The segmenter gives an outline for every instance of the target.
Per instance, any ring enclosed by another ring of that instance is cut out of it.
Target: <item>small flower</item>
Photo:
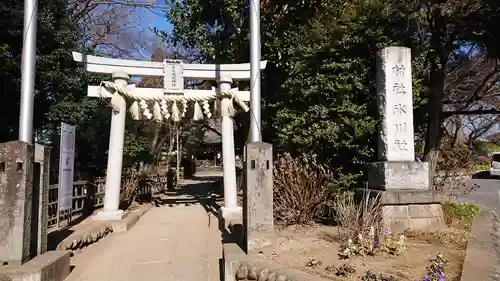
[[[430,265],[427,267],[428,272],[427,276],[424,277],[424,281],[444,281],[446,277],[444,273],[444,268],[448,262],[448,261],[442,253],[438,253],[435,258],[430,261]]]
[[[405,239],[405,236],[404,235],[400,235],[399,237],[399,241],[400,243],[404,243]]]

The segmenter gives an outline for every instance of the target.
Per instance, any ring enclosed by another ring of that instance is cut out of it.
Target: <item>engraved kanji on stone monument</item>
[[[412,92],[411,65],[411,52],[409,48],[401,47],[387,47],[380,51],[377,58],[377,101],[382,121],[378,139],[378,154],[380,161],[414,161],[414,138]]]
[[[382,49],[377,55],[377,100],[381,124],[378,137],[378,162],[368,163],[368,188],[360,188],[355,191],[360,200],[377,197],[382,198],[381,216],[382,228],[394,233],[410,229],[433,231],[440,229],[445,226],[441,206],[430,188],[429,179],[429,167],[428,162],[416,162],[414,156],[414,138],[412,92],[411,61],[411,53],[409,48],[393,46]]]

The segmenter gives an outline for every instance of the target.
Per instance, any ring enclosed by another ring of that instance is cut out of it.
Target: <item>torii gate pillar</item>
[[[126,114],[126,102],[122,96],[117,95],[113,98],[117,99],[115,106],[112,110],[111,124],[107,166],[104,201],[104,206],[102,211],[98,212],[94,219],[107,221],[112,220],[121,220],[123,217],[124,211],[119,209],[122,170],[123,154]],[[122,73],[113,73],[113,81],[124,88],[126,88],[130,79],[129,75]]]
[[[221,207],[221,214],[223,218],[227,220],[231,218],[241,217],[242,213],[242,207],[237,206],[237,197],[236,174],[234,138],[233,117],[229,116],[229,112],[225,112],[223,109],[228,108],[232,102],[230,98],[223,98],[221,101],[221,115],[222,122],[221,126],[222,142],[223,174],[224,200],[224,207]],[[232,78],[227,77],[221,77],[217,82],[220,92],[231,91]]]

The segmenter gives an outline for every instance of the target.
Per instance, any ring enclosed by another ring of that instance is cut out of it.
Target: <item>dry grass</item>
[[[461,249],[465,250],[468,241],[470,237],[470,234],[467,230],[451,228],[450,229],[442,231],[429,232],[414,230],[406,230],[404,233],[407,237],[414,240],[423,241],[428,243],[442,246],[446,247],[451,245]]]
[[[127,208],[136,198],[138,190],[145,181],[147,181],[147,175],[134,169],[128,169],[123,172],[123,176],[124,180],[123,183],[123,187],[120,194],[120,200]]]
[[[320,217],[324,211],[328,200],[328,194],[326,188],[328,171],[325,167],[317,163],[314,157],[305,156],[298,158],[293,158],[290,154],[286,153],[279,157],[274,166],[274,217],[286,225],[295,224],[306,224]]]
[[[237,175],[236,181],[237,189],[237,194],[238,206],[244,206],[244,185],[245,185],[243,173]],[[221,194],[223,194],[223,190],[221,190]],[[221,184],[222,186],[222,183]]]
[[[382,211],[381,208],[382,206],[378,197],[371,198],[368,194],[361,204],[356,204],[353,193],[347,193],[346,195],[339,198],[330,204],[331,210],[332,208],[334,220],[343,228],[342,238],[347,239],[351,239],[357,237],[361,234],[364,237],[368,237],[369,233],[380,234],[381,230]]]
[[[469,186],[466,182],[467,181],[459,179],[464,176],[471,173],[471,168],[474,164],[474,160],[469,150],[465,147],[461,146],[451,149],[447,148],[441,150],[439,159],[437,165],[437,173],[434,178],[433,189],[449,199],[453,199],[460,194],[468,194],[479,186],[474,184]]]

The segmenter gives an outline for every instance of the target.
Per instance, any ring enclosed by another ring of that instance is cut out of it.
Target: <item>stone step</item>
[[[163,198],[166,199],[190,199],[194,200],[199,199],[222,199],[223,197],[217,194],[209,195],[211,196],[203,195],[196,195],[184,194],[180,194],[173,192],[167,192]]]

